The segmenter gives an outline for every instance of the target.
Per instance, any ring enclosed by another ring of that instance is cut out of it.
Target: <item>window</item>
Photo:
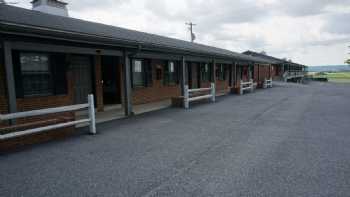
[[[200,68],[201,80],[202,81],[210,81],[210,69],[208,64],[201,64]]]
[[[61,95],[65,95],[68,93],[67,72],[68,65],[66,55],[61,53],[26,52],[13,50],[13,59],[16,95],[18,99],[19,98],[38,96]]]
[[[216,70],[216,77],[217,79],[222,81],[226,79],[226,70],[225,66],[226,65],[221,64],[217,65]]]
[[[24,96],[44,96],[53,94],[51,69],[49,62],[49,57],[47,54],[33,53],[20,53],[20,66],[22,78],[22,82],[23,92]]]
[[[136,87],[141,87],[145,86],[144,81],[144,74],[143,70],[144,71],[143,67],[142,62],[141,60],[135,60],[133,64],[133,86]]]
[[[146,60],[135,60],[133,61],[132,70],[132,83],[133,87],[148,87],[152,86],[153,79],[152,76],[152,65]]]
[[[177,68],[178,68],[176,63],[172,61],[170,61],[165,65],[164,70],[164,84],[167,85],[175,85],[177,82]]]

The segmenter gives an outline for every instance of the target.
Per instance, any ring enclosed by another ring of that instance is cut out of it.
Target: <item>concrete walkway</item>
[[[189,196],[349,196],[350,189],[350,85],[343,85],[314,83],[309,85],[291,84],[283,84],[267,90],[259,90],[252,94],[221,97],[216,104],[197,105],[186,111],[182,109],[167,109],[156,112],[148,113],[129,119],[115,121],[98,125],[98,136],[80,135],[66,140],[39,145],[25,151],[0,156],[0,196],[31,196],[35,197],[48,196]]]

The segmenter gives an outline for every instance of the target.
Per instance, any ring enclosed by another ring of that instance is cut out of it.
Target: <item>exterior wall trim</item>
[[[124,95],[123,99],[125,115],[128,116],[129,116],[133,115],[132,94],[131,75],[131,70],[130,59],[129,55],[130,55],[128,51],[124,51],[123,58],[123,68],[122,72],[123,76],[123,87]]]
[[[4,55],[5,65],[7,85],[8,97],[9,113],[13,113],[17,112],[16,96],[15,85],[14,73],[13,69],[12,54],[12,47],[10,42],[6,41],[5,41],[3,45],[4,49]]]
[[[11,45],[12,49],[22,50],[39,51],[52,52],[71,53],[80,54],[97,55],[95,54],[106,55],[121,56],[124,54],[120,51],[116,50],[110,50],[91,48],[67,46],[50,44],[46,44],[27,42],[22,42],[14,41],[16,42],[11,42]]]

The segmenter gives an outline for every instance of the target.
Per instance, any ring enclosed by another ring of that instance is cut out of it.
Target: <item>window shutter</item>
[[[175,78],[176,85],[177,84],[181,83],[180,82],[180,65],[178,61],[175,61],[174,64]]]
[[[68,87],[66,74],[67,70],[67,66],[66,57],[64,54],[52,54],[50,57],[50,61],[53,77],[53,82],[54,94],[57,95],[64,95],[68,94],[68,90],[67,85]]]
[[[165,61],[164,64],[163,69],[164,67],[163,76],[164,76],[163,79],[163,83],[164,85],[168,85],[169,83],[169,66],[170,62],[169,61]]]
[[[131,88],[134,89],[134,78],[133,80],[134,76],[133,78],[134,68],[134,60],[130,58],[129,60],[130,66],[130,78],[131,82],[130,80],[131,84]],[[123,67],[125,68],[127,66],[124,65]],[[125,82],[126,81],[122,82],[125,83]],[[123,70],[122,72],[124,72]]]
[[[224,66],[223,71],[224,72],[223,75],[223,80],[226,80],[227,78],[227,72],[228,68],[227,70],[227,65],[222,65]]]
[[[202,79],[201,74],[201,63],[197,64],[196,65],[197,74],[196,72],[197,76],[196,74],[197,77],[197,87],[195,88],[199,88],[201,84],[201,79],[202,81],[201,77]]]
[[[145,69],[145,80],[146,78],[145,83],[146,81],[145,85],[148,87],[151,87],[153,84],[152,65],[150,61],[148,60],[144,60],[145,66],[144,65]]]
[[[209,65],[209,76],[210,74],[209,79],[212,83],[214,80],[213,71],[214,73],[214,66],[211,62]]]
[[[215,67],[215,72],[216,76],[215,74],[216,78],[216,79],[220,80],[220,67],[221,65],[216,64]]]

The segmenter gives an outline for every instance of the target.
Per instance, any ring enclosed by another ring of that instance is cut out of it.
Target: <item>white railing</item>
[[[263,87],[264,89],[268,88],[272,88],[273,84],[273,81],[271,77],[269,80],[265,79],[264,82]]]
[[[21,131],[14,132],[6,134],[0,135],[0,140],[5,140],[18,137],[32,134],[39,133],[50,130],[72,126],[79,124],[85,123],[89,123],[89,132],[92,134],[96,134],[96,123],[95,116],[94,99],[93,95],[88,95],[88,104],[83,104],[68,106],[53,108],[37,110],[31,111],[21,112],[3,115],[0,115],[0,121],[5,121],[15,119],[22,118],[52,114],[65,112],[69,112],[78,111],[84,109],[88,109],[89,115],[88,119],[84,119],[52,125]]]
[[[287,79],[300,77],[304,77],[306,73],[305,71],[285,71],[283,75],[284,78]]]
[[[196,101],[206,99],[211,99],[212,102],[215,102],[215,84],[213,83],[212,82],[210,88],[191,89],[189,89],[188,85],[185,85],[184,92],[184,106],[187,110],[189,107],[189,103],[193,101]],[[194,93],[198,93],[199,92],[209,92],[209,94],[197,96],[193,96],[192,94]]]
[[[244,95],[243,94],[245,90],[250,90],[248,91],[253,92],[254,88],[254,84],[252,79],[248,82],[243,82],[241,79],[240,84],[240,95]]]

